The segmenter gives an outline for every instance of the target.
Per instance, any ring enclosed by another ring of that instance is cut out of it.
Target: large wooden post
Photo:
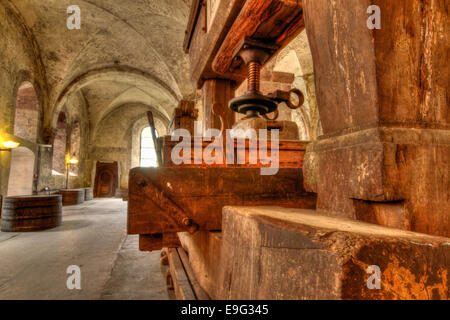
[[[450,35],[448,2],[444,0],[421,1],[417,0],[335,0],[304,0],[305,22],[314,62],[317,98],[324,134],[319,140],[309,146],[305,168],[306,189],[318,193],[318,209],[332,214],[351,217],[371,222],[435,235],[450,236],[450,124],[449,97],[450,74],[448,68]],[[369,30],[367,23],[370,14],[366,13],[370,5],[377,5],[381,10],[381,29]]]
[[[232,81],[228,80],[211,79],[205,81],[203,87],[203,127],[205,131],[212,128],[221,129],[221,121],[219,115],[214,114],[214,104],[219,104],[219,107],[223,116],[223,129],[230,129],[235,121],[235,113],[228,108],[228,103],[234,96],[234,91],[232,88]]]

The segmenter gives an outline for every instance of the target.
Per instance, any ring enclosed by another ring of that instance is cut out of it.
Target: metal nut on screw
[[[229,108],[235,112],[245,114],[249,117],[252,117],[262,115],[273,112],[277,109],[277,104],[273,101],[265,96],[260,92],[261,68],[271,55],[275,53],[279,48],[278,46],[265,43],[252,39],[246,38],[234,53],[234,57],[240,57],[247,66],[248,73],[247,78],[248,83],[247,92],[242,96],[230,100],[229,104]]]

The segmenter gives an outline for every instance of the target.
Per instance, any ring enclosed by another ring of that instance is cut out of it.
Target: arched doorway
[[[104,170],[106,171],[102,171],[99,175],[99,187],[98,185],[99,193],[99,197],[105,197],[114,195],[113,184],[113,176],[111,172]]]
[[[113,162],[109,163],[105,162],[97,162],[96,169],[94,196],[101,198],[113,197],[116,195],[116,191],[118,186],[118,173],[119,171],[118,162]]]
[[[37,95],[33,86],[30,82],[23,82],[20,86],[17,92],[15,109],[14,130],[14,135],[21,138],[32,142],[36,142],[37,138],[39,118],[39,104]]]
[[[25,147],[20,147],[11,151],[11,163],[7,195],[9,196],[30,195],[32,194],[35,160],[35,156],[32,151]]]

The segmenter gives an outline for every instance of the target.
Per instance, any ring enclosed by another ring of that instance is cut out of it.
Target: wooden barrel
[[[62,220],[62,199],[61,195],[37,195],[35,196],[21,196],[5,197],[3,203],[3,209],[1,223],[1,231],[8,232],[24,232],[42,230],[56,227],[60,225]]]
[[[58,193],[62,195],[62,200],[63,206],[77,205],[83,203],[85,199],[85,190],[83,189],[63,189],[58,192]]]
[[[94,196],[93,195],[93,188],[84,188],[85,192],[85,201],[88,201],[93,200]]]

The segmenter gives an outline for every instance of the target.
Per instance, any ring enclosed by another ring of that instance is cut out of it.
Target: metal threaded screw
[[[254,61],[248,64],[248,91],[259,91],[260,89],[260,72],[261,66],[258,62]]]

